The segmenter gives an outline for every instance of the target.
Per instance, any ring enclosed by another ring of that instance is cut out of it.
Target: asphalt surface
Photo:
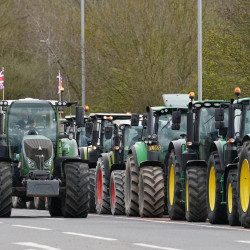
[[[23,209],[13,209],[11,218],[0,218],[0,250],[7,250],[11,249],[20,250],[76,250],[81,249],[121,250],[125,249],[134,250],[150,249],[181,250],[188,250],[235,249],[242,250],[250,249],[250,230],[239,227],[231,227],[227,225],[211,225],[208,223],[190,223],[183,221],[171,221],[167,218],[157,219],[145,219],[122,216],[101,215],[89,214],[88,219],[76,219],[54,218],[50,217],[48,211],[40,211]]]

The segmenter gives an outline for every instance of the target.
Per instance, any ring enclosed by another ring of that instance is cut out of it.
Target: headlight
[[[152,139],[155,139],[153,140],[157,139],[157,135],[155,134],[153,134],[152,137]]]
[[[52,164],[52,159],[49,159],[49,160],[44,163],[44,164],[46,168],[50,168]]]
[[[149,142],[148,140],[148,144],[152,144],[152,143],[151,139]]]
[[[151,137],[151,135],[148,135],[149,140]]]
[[[27,158],[27,161],[29,168],[34,168],[35,166],[35,162],[33,161],[29,158]]]

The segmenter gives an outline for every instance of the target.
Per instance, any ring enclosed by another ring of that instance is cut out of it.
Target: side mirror
[[[216,121],[215,124],[215,128],[221,130],[219,129],[223,129],[225,126],[225,125],[223,121]]]
[[[91,138],[93,131],[93,123],[89,122],[87,122],[85,126],[85,133],[86,137]]]
[[[178,123],[174,124],[173,122],[171,129],[174,130],[180,130],[180,124],[179,123],[177,124]]]
[[[131,126],[138,126],[139,124],[139,114],[133,113],[131,117]]]
[[[181,111],[173,111],[172,114],[172,120],[173,124],[180,124],[181,122]]]
[[[85,113],[84,108],[83,106],[77,106],[76,109],[76,126],[83,126],[84,124],[84,117]]]
[[[107,140],[110,139],[111,139],[113,132],[113,127],[107,126],[109,127],[105,127],[104,133],[105,137]]]
[[[215,121],[218,122],[223,122],[224,120],[224,109],[222,108],[216,108],[215,111]]]

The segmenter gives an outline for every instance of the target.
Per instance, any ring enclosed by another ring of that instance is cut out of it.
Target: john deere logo
[[[42,149],[42,148],[39,144],[38,150],[41,151]]]

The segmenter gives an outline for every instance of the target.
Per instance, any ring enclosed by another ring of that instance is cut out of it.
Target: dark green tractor
[[[80,136],[78,139],[84,141],[85,145],[87,144],[89,146],[79,147],[79,150],[81,157],[84,161],[89,166],[90,170],[89,169],[90,175],[90,202],[89,206],[90,208],[89,212],[96,212],[95,194],[96,178],[96,167],[99,156],[103,153],[110,152],[111,150],[111,139],[106,139],[105,135],[105,128],[111,126],[115,123],[125,123],[125,121],[130,124],[131,114],[107,113],[94,113],[89,116],[85,124],[85,133],[82,139]]]
[[[96,192],[95,197],[96,209],[97,213],[102,214],[107,214],[111,213],[114,215],[120,215],[125,214],[124,193],[124,188],[125,168],[126,160],[129,148],[138,141],[141,141],[144,136],[143,131],[143,126],[139,125],[139,114],[132,114],[131,125],[127,123],[115,123],[105,128],[105,138],[111,142],[111,151],[106,153],[102,153],[99,157],[97,164],[96,171]]]
[[[167,198],[169,217],[176,220],[184,219],[195,222],[201,222],[207,220],[206,187],[206,182],[207,164],[209,157],[209,153],[214,141],[219,140],[225,141],[224,140],[226,133],[223,129],[220,134],[215,127],[215,109],[228,102],[219,100],[209,100],[205,101],[191,101],[188,106],[186,136],[187,137],[171,142],[169,148],[167,171]],[[177,120],[177,125],[180,115],[176,112],[174,120]],[[194,98],[194,93],[191,92],[189,97]]]
[[[172,140],[176,140],[182,137],[186,134],[186,121],[187,105],[189,100],[188,95],[169,95],[168,101],[165,107],[147,107],[147,130],[145,140],[136,142],[129,150],[126,163],[125,180],[125,185],[124,189],[125,193],[125,212],[127,216],[156,217],[160,217],[163,215],[165,206],[165,185],[166,163],[169,144]],[[172,123],[172,116],[174,112],[178,112],[183,119],[174,127]]]
[[[78,154],[78,149],[76,141],[65,134],[60,134],[59,117],[59,112],[75,103],[39,100],[35,99],[23,99],[14,101],[1,101],[0,104],[4,113],[0,122],[2,124],[4,119],[4,127],[1,132],[0,139],[0,217],[9,217],[11,213],[11,196],[19,197],[26,201],[30,201],[35,197],[48,197],[48,205],[51,216],[78,217],[87,217],[89,206],[89,171],[88,167],[84,165]],[[84,113],[84,107],[76,107],[79,112],[83,119]]]
[[[250,157],[250,98],[238,99],[240,93],[240,89],[236,87],[235,92],[237,96],[237,100],[233,102],[233,99],[227,107],[223,106],[217,109],[216,116],[216,125],[219,130],[223,129],[227,131],[227,140],[223,141],[214,142],[212,146],[208,164],[207,179],[207,193],[208,215],[210,223],[215,224],[228,223],[231,225],[241,225],[248,228],[250,227],[250,169],[249,165]],[[228,112],[228,123],[223,115]]]

